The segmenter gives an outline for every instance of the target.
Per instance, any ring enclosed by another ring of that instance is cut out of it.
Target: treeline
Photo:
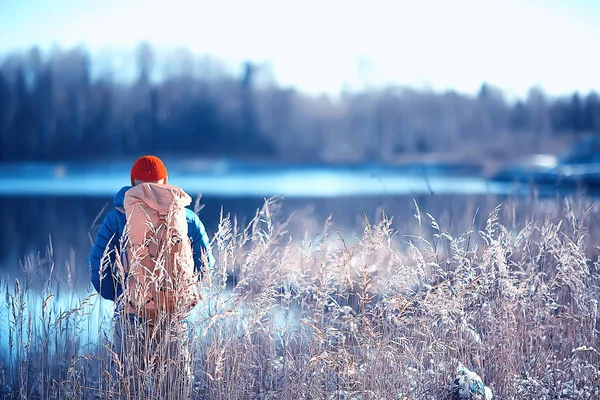
[[[203,73],[191,68],[156,81],[149,78],[155,65],[152,48],[143,45],[137,52],[137,76],[131,83],[124,83],[107,76],[92,77],[92,57],[84,50],[57,51],[43,57],[36,49],[21,55],[5,56],[0,65],[0,161],[33,160],[106,159],[150,153],[189,156],[255,157],[274,160],[324,162],[390,161],[409,154],[480,149],[501,138],[517,144],[522,137],[533,137],[532,146],[543,138],[587,132],[600,132],[600,97],[594,92],[549,99],[540,89],[532,89],[527,97],[515,103],[507,102],[499,89],[483,84],[477,97],[454,92],[438,93],[396,88],[342,94],[341,98],[314,97],[258,79],[263,67],[247,63],[240,76],[222,71]]]

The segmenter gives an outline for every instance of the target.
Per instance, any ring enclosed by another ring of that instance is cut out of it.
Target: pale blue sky
[[[195,54],[208,54],[233,63],[247,59],[270,63],[277,81],[313,93],[336,93],[344,86],[355,88],[393,83],[437,90],[453,89],[474,93],[484,81],[501,87],[510,95],[524,95],[531,86],[539,85],[550,94],[561,94],[600,88],[600,0],[522,0],[488,1],[466,0],[442,1],[363,1],[315,0],[293,1],[273,0],[233,1],[171,0],[105,0],[101,1],[49,0],[0,0],[0,53],[37,45],[44,49],[56,44],[66,47],[84,45],[97,55],[108,49],[120,51],[134,48],[139,42],[147,40],[158,48],[188,47]]]

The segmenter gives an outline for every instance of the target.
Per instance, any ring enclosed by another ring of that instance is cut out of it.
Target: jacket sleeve
[[[197,271],[202,274],[203,261],[206,259],[207,262],[206,269],[210,271],[214,270],[215,260],[210,245],[207,233],[203,224],[197,215],[192,211],[188,220],[188,235],[192,242],[194,261],[194,266]]]
[[[113,214],[111,212],[104,220],[96,236],[95,241],[88,259],[88,264],[90,268],[91,277],[91,281],[95,289],[103,298],[114,301],[116,296],[116,282],[113,276],[113,267],[116,256],[115,248],[120,240],[118,230],[115,223]]]

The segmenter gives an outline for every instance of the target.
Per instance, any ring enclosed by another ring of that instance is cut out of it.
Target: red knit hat
[[[146,155],[148,156],[143,156],[136,160],[131,170],[131,182],[132,186],[135,185],[135,180],[147,182],[158,181],[162,179],[167,179],[168,174],[164,164],[157,156]]]

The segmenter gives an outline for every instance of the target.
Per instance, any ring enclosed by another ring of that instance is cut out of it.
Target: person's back
[[[156,319],[159,313],[168,313],[172,316],[185,317],[188,311],[196,305],[200,298],[197,286],[198,278],[194,265],[186,218],[186,207],[190,205],[192,199],[181,188],[166,184],[144,183],[136,186],[126,192],[124,204],[127,223],[126,230],[125,262],[127,275],[125,286],[125,299],[128,305],[128,312],[151,319]]]

